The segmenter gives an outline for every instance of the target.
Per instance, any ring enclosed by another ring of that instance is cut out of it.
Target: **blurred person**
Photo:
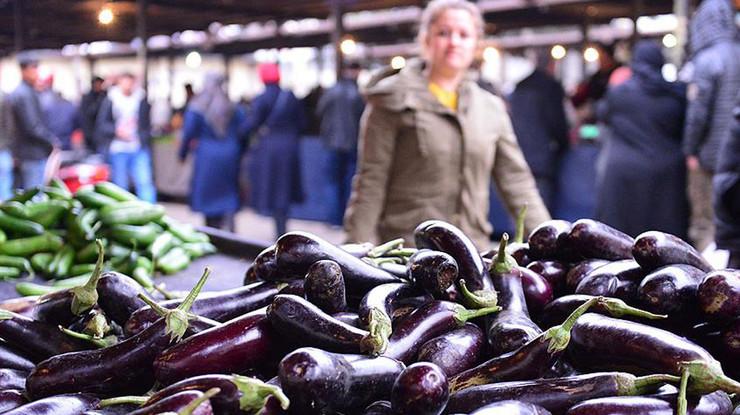
[[[256,142],[252,150],[255,162],[250,170],[250,178],[252,182],[252,202],[259,213],[272,213],[278,237],[286,232],[287,220],[290,204],[301,202],[303,198],[300,178],[299,149],[299,139],[305,125],[305,115],[303,105],[292,92],[279,86],[280,74],[278,65],[274,63],[264,63],[259,66],[259,75],[265,86],[265,91],[253,100],[245,121],[241,129],[241,134],[248,136],[254,133]]]
[[[231,232],[235,231],[235,213],[240,209],[239,174],[240,161],[245,147],[243,137],[239,135],[239,129],[245,120],[245,113],[230,101],[224,89],[225,79],[223,75],[210,73],[205,76],[203,90],[192,99],[185,113],[182,140],[179,151],[179,160],[184,161],[190,152],[194,151],[194,168],[191,180],[190,199],[191,210],[204,214],[206,226],[223,229]],[[214,174],[214,168],[218,170],[218,174]]]
[[[731,134],[726,137],[720,149],[716,170],[713,180],[716,233],[716,241],[718,249],[727,249],[730,254],[728,268],[740,269],[740,93],[738,93],[734,113],[734,126]]]
[[[150,107],[143,90],[137,87],[135,77],[129,73],[124,73],[118,78],[116,87],[111,88],[101,105],[96,122],[97,146],[97,152],[106,155],[111,168],[111,181],[125,189],[129,189],[129,180],[133,181],[136,193],[139,198],[152,203],[156,202],[156,191],[152,176],[152,165],[150,147],[151,136],[150,117]]]
[[[577,86],[575,93],[571,96],[571,101],[577,113],[577,117],[581,124],[592,124],[596,122],[595,111],[595,105],[605,94],[609,86],[609,81],[614,71],[621,67],[621,64],[616,60],[614,55],[615,49],[614,45],[610,45],[598,43],[592,46],[599,51],[598,60],[599,66],[598,70]]]
[[[601,155],[604,165],[604,177],[599,180],[600,185],[597,191],[597,219],[598,219],[634,237],[647,230],[659,230],[686,239],[689,213],[686,191],[686,174],[681,146],[685,108],[685,85],[681,83],[671,83],[664,80],[661,69],[665,62],[659,43],[649,40],[641,40],[634,46],[631,65],[631,78],[610,89],[598,107],[598,116],[610,129],[611,133],[605,142]]]
[[[14,183],[13,170],[13,159],[11,150],[12,138],[11,134],[12,118],[12,113],[8,97],[0,91],[0,201],[4,201],[12,197],[12,192]]]
[[[365,105],[357,85],[357,78],[361,69],[358,63],[353,62],[343,69],[342,75],[333,86],[326,91],[319,101],[316,112],[321,119],[321,137],[325,146],[329,150],[331,157],[329,164],[333,187],[336,191],[334,196],[335,208],[332,218],[332,224],[342,225],[344,214],[351,191],[352,178],[356,170],[358,133],[361,116]]]
[[[688,104],[683,141],[683,148],[689,173],[688,180],[688,189],[691,207],[691,215],[689,237],[694,245],[700,250],[704,250],[714,239],[714,229],[712,200],[712,176],[715,172],[720,145],[731,135],[732,111],[737,92],[740,88],[740,44],[737,38],[737,29],[734,22],[735,11],[729,0],[704,0],[697,10],[690,23],[690,37],[691,59],[694,68],[688,91]]]
[[[12,120],[13,154],[20,164],[21,180],[21,186],[25,189],[44,184],[46,164],[49,157],[60,145],[59,140],[48,128],[35,86],[38,79],[38,61],[23,56],[19,61],[22,81],[16,89],[8,96],[12,114]]]
[[[72,134],[81,127],[78,109],[76,105],[70,101],[66,99],[57,91],[50,90],[47,94],[47,99],[41,101],[42,108],[44,112],[47,125],[52,133],[59,138],[60,142],[61,150],[72,150]]]
[[[513,214],[527,203],[526,228],[530,230],[550,216],[537,190],[535,181],[517,142],[503,101],[476,85],[477,75],[469,71],[483,35],[483,20],[476,5],[464,0],[432,0],[422,15],[419,37],[424,59],[410,59],[402,70],[385,69],[374,75],[365,91],[367,103],[360,130],[358,171],[354,178],[352,194],[345,218],[345,227],[350,241],[378,241],[402,237],[413,246],[413,230],[421,222],[428,219],[446,220],[459,227],[482,249],[489,246],[492,228],[488,220],[490,183],[492,175],[509,213]]]
[[[90,91],[83,96],[80,105],[79,114],[80,112],[80,120],[85,146],[87,150],[94,153],[96,151],[95,138],[95,125],[98,113],[102,103],[106,96],[106,92],[103,78],[96,76],[92,78]]]
[[[534,68],[531,74],[518,83],[509,98],[512,125],[522,151],[535,178],[538,189],[548,209],[552,210],[556,188],[558,169],[560,158],[568,145],[568,124],[564,107],[565,93],[560,83],[551,74],[548,68],[551,62],[548,51],[537,51]]]

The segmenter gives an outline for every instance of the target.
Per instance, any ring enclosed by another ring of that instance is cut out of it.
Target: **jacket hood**
[[[691,21],[690,30],[690,38],[692,55],[702,50],[707,48],[720,41],[727,40],[733,40],[736,36],[737,30],[734,20],[735,11],[733,6],[729,0],[704,0],[699,7]]]

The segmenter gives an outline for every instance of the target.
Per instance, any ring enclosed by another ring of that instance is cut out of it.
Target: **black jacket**
[[[732,133],[724,143],[721,149],[716,172],[713,178],[714,200],[716,231],[716,243],[719,248],[735,251],[740,251],[740,95],[738,95],[738,104],[735,110],[734,127]]]
[[[42,109],[36,92],[27,82],[22,82],[8,98],[12,113],[11,135],[14,139],[13,144],[14,156],[21,160],[41,160],[47,158],[54,147],[59,145],[59,141],[47,127]]]
[[[101,102],[97,117],[95,127],[95,148],[98,153],[107,154],[111,143],[115,137],[116,133],[116,124],[113,113],[113,107],[111,99],[107,97]],[[150,146],[151,136],[150,105],[145,96],[139,105],[138,128],[138,134],[142,148],[147,148]]]

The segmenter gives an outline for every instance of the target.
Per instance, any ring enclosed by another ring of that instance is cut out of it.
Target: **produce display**
[[[79,285],[88,279],[94,267],[97,251],[95,240],[100,239],[105,247],[108,269],[129,275],[149,291],[154,288],[151,277],[157,271],[166,274],[173,274],[187,267],[191,260],[217,251],[206,235],[165,215],[164,207],[139,200],[136,196],[112,183],[103,182],[83,187],[72,194],[61,180],[53,180],[50,185],[20,192],[0,205],[0,279],[15,279],[37,274],[48,280],[54,280],[55,287],[67,287]],[[26,295],[41,294],[54,289],[22,281],[17,287],[20,294]]]
[[[424,222],[415,229],[415,248],[404,247],[401,239],[377,245],[359,244],[336,246],[306,232],[288,232],[259,254],[245,272],[244,286],[199,294],[210,272],[208,268],[187,297],[166,299],[138,284],[129,270],[106,270],[109,245],[94,239],[96,259],[91,275],[82,284],[37,297],[23,297],[0,304],[0,414],[175,414],[514,415],[518,414],[545,415],[731,415],[738,412],[740,361],[740,270],[715,270],[690,246],[672,235],[649,231],[634,239],[600,222],[584,219],[571,223],[554,219],[538,226],[524,242],[521,224],[512,244],[505,234],[497,250],[479,253],[464,232],[438,219]],[[132,215],[125,201],[119,214],[98,207],[99,226],[91,235],[111,229],[112,219]],[[164,226],[149,212],[131,226]],[[159,229],[149,248],[164,233]]]

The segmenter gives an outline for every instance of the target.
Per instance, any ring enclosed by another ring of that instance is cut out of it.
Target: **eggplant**
[[[389,401],[376,401],[364,409],[362,415],[393,415],[395,414],[393,410]]]
[[[63,353],[89,349],[93,347],[89,342],[70,337],[54,326],[41,322],[4,310],[0,310],[0,336],[8,344],[28,354],[29,358],[35,361],[42,360]]]
[[[646,309],[658,313],[673,315],[688,315],[693,316],[697,314],[697,291],[705,272],[690,265],[678,264],[676,265],[668,265],[658,269],[649,274],[643,279],[638,288],[638,295],[640,302]]]
[[[389,339],[388,346],[383,355],[408,363],[415,358],[420,347],[429,340],[453,329],[463,326],[468,320],[487,315],[501,309],[497,307],[492,307],[474,310],[469,310],[458,304],[444,301],[433,301],[420,307],[398,323],[394,329]]]
[[[633,238],[601,222],[589,219],[580,219],[574,223],[567,237],[568,245],[573,250],[581,257],[586,259],[591,258],[613,260],[631,259],[634,242]]]
[[[524,223],[527,207],[526,203],[520,210],[517,216],[515,225],[516,227],[516,231],[513,240],[506,248],[506,253],[516,260],[516,261],[519,266],[526,267],[532,260],[530,253],[529,243],[524,242]],[[493,259],[497,251],[491,250],[488,256],[489,259]]]
[[[583,278],[575,290],[576,294],[599,296],[616,297],[628,302],[634,301],[637,295],[637,289],[639,282],[645,275],[644,270],[633,260],[619,260],[597,268],[592,271]]]
[[[305,298],[323,311],[330,314],[337,313],[346,309],[347,305],[344,280],[340,266],[336,262],[329,260],[322,260],[316,262],[310,266],[304,280],[304,288]]]
[[[16,349],[12,347],[4,341],[0,340],[0,367],[3,368],[15,369],[19,370],[28,371],[32,370],[35,365],[32,361],[22,354]]]
[[[547,261],[543,260],[539,260],[530,263],[527,268],[535,272],[545,278],[548,282],[557,296],[565,290],[565,279],[568,269],[566,265],[561,262],[549,260]]]
[[[23,297],[12,298],[0,301],[0,310],[10,311],[27,317],[34,318],[34,309],[39,296],[25,296]]]
[[[664,373],[678,376],[686,371],[690,380],[689,386],[694,393],[704,394],[720,390],[735,393],[740,392],[740,383],[728,377],[724,374],[720,363],[706,350],[693,342],[668,331],[638,323],[604,316],[588,312],[579,319],[573,329],[571,342],[568,348],[568,354],[572,357],[571,361],[580,369],[626,369],[638,374],[647,373]]]
[[[558,258],[568,260],[571,255],[568,243],[568,235],[572,227],[570,222],[562,220],[549,220],[542,223],[533,230],[528,237],[529,251],[531,258],[536,259],[554,259]]]
[[[301,297],[305,297],[304,280],[302,279],[299,279],[288,282],[283,288],[279,290],[278,294],[288,294],[295,295]]]
[[[244,314],[269,305],[280,290],[285,284],[271,282],[259,282],[249,285],[222,291],[208,292],[196,299],[192,306],[190,313],[220,322],[224,322]],[[159,316],[151,307],[142,307],[134,312],[126,322],[124,328],[126,334],[130,336],[143,330],[158,320]],[[168,309],[173,309],[179,306],[184,300],[178,299],[160,302],[159,305]]]
[[[350,353],[356,353],[367,352],[373,354],[379,354],[387,345],[380,339],[372,336],[370,332],[348,325],[330,316],[306,300],[297,296],[280,294],[276,296],[273,301],[267,309],[267,318],[274,328],[276,332],[284,336],[298,346],[311,346],[320,347],[328,351]]]
[[[29,372],[15,369],[0,368],[0,390],[25,390],[26,376],[27,378]]]
[[[487,290],[492,288],[488,274],[481,257],[472,241],[458,228],[446,222],[438,220],[427,220],[418,225],[414,231],[414,237],[417,248],[421,249],[425,248],[444,252],[450,255],[457,263],[460,278],[464,279],[470,291]]]
[[[122,327],[135,311],[146,306],[145,302],[139,298],[139,294],[144,295],[148,295],[141,285],[132,278],[120,273],[114,271],[110,271],[103,274],[97,285],[97,290],[99,298],[98,303],[108,317]]]
[[[548,328],[560,324],[577,308],[584,303],[596,296],[574,294],[561,297],[554,300],[545,307],[539,322],[543,328]],[[639,310],[625,304],[624,308],[630,312],[623,312],[605,307],[600,303],[596,303],[593,307],[590,308],[590,312],[628,319],[632,319],[639,318],[651,320],[659,320],[668,316],[646,313],[640,314],[635,311]]]
[[[3,413],[3,415],[78,415],[86,411],[96,408],[100,400],[93,395],[85,393],[74,393],[69,394],[54,396],[34,401],[18,407],[12,410]]]
[[[402,282],[402,280],[383,270],[367,263],[317,236],[303,232],[290,232],[281,236],[277,241],[275,254],[278,267],[282,272],[294,274],[305,275],[311,265],[315,262],[321,260],[333,260],[340,265],[345,282],[347,293],[349,297],[361,298],[367,291],[376,286],[387,283],[396,282]]]
[[[575,292],[578,285],[585,276],[595,269],[609,263],[607,260],[595,259],[588,259],[580,262],[571,268],[566,275],[566,286],[569,292]]]
[[[533,314],[536,315],[540,313],[546,304],[553,300],[554,294],[553,289],[549,282],[543,277],[535,272],[526,268],[520,268],[520,274],[525,296],[529,311]]]
[[[219,393],[221,389],[215,388],[204,393],[196,390],[191,390],[179,392],[165,398],[153,404],[144,407],[130,413],[129,415],[156,415],[170,412],[181,413],[181,411],[190,410],[189,414],[194,415],[213,415],[214,411],[209,400],[212,396]]]
[[[740,316],[740,271],[736,270],[719,270],[707,274],[703,279],[698,288],[697,295],[699,307],[705,317],[711,321],[722,323],[727,323]]]
[[[730,361],[734,362],[733,369],[738,372],[740,372],[740,317],[722,331],[721,338],[724,355],[726,355]]]
[[[493,262],[490,270],[495,288],[498,293],[498,301],[503,310],[496,315],[489,319],[487,333],[488,342],[491,348],[491,354],[495,356],[515,350],[540,334],[540,328],[531,320],[524,291],[522,274],[530,271],[515,265],[511,257],[507,257],[505,252],[508,239],[508,235],[504,234],[499,249],[499,253]]]
[[[555,414],[561,414],[575,404],[588,399],[611,396],[630,396],[641,395],[657,388],[661,383],[678,381],[678,377],[665,375],[655,375],[639,377],[626,373],[614,372],[603,372],[560,378],[529,380],[531,381],[502,382],[471,387],[451,393],[446,412],[470,412],[487,404],[504,400],[516,400],[541,406]]]
[[[361,328],[361,324],[359,314],[347,311],[342,311],[344,312],[335,313],[330,316],[344,323],[357,328]]]
[[[338,246],[345,251],[358,258],[362,258],[367,256],[374,247],[373,243],[366,242],[362,243],[348,243]]]
[[[636,238],[632,249],[632,254],[634,258],[647,273],[667,265],[682,264],[690,265],[705,272],[711,272],[713,268],[696,249],[681,239],[671,234],[658,231],[649,231],[641,234]]]
[[[278,269],[275,253],[276,249],[275,245],[271,245],[259,253],[255,258],[253,262],[248,268],[245,274],[244,285],[248,285],[257,281],[287,281],[299,278],[301,274],[289,274],[281,273]]]
[[[624,396],[590,399],[575,405],[567,411],[567,415],[673,415],[676,409],[675,400],[675,394],[661,397],[645,396]],[[687,415],[732,415],[732,402],[727,394],[721,391],[717,392],[702,396],[697,400],[690,402]]]
[[[4,413],[11,410],[19,407],[23,405],[27,402],[23,395],[21,391],[17,390],[0,390],[0,413]]]
[[[449,377],[453,376],[476,365],[482,357],[485,345],[485,337],[482,330],[476,325],[471,323],[466,323],[463,327],[456,329],[430,340],[423,344],[419,350],[417,360],[434,363]]]
[[[153,325],[136,335],[109,347],[94,350],[68,353],[52,357],[38,364],[27,378],[26,392],[30,398],[37,399],[57,394],[75,392],[94,393],[101,396],[110,396],[123,393],[134,394],[146,392],[154,383],[152,364],[159,353],[187,334],[190,316],[186,313],[205,283],[210,272],[208,268],[183,303],[175,310],[160,309],[153,301],[141,296],[163,313],[163,317]]]
[[[477,409],[469,414],[472,415],[552,415],[551,412],[545,409],[540,406],[525,402],[513,400],[503,400],[505,401],[496,402]]]
[[[453,257],[446,253],[427,249],[420,249],[410,257],[407,264],[408,276],[411,281],[418,287],[431,294],[438,299],[442,299],[450,286],[452,286],[458,277],[458,267],[457,263]]]
[[[96,409],[86,411],[81,415],[128,415],[132,412],[140,408],[140,404],[128,403],[123,403],[119,404],[115,404],[103,407],[99,407]]]
[[[394,382],[391,393],[391,406],[396,415],[440,415],[445,408],[449,397],[449,389],[446,375],[437,365],[427,362],[419,362],[411,365],[404,369]]]
[[[287,409],[290,403],[288,399],[283,393],[279,386],[268,384],[257,379],[236,375],[204,375],[190,378],[180,381],[157,391],[146,400],[146,405],[152,405],[180,392],[194,390],[204,392],[217,387],[220,391],[209,399],[215,413],[221,415],[229,415],[250,414],[264,407],[268,399],[272,399],[283,409]]]
[[[357,413],[371,403],[381,399],[387,399],[390,395],[394,382],[404,368],[404,364],[394,359],[381,356],[373,358],[361,355],[349,355],[332,353],[314,348],[302,348],[294,351],[284,357],[279,366],[278,377],[283,390],[290,400],[290,413],[301,414],[322,414],[334,411],[345,411],[349,413]]]

